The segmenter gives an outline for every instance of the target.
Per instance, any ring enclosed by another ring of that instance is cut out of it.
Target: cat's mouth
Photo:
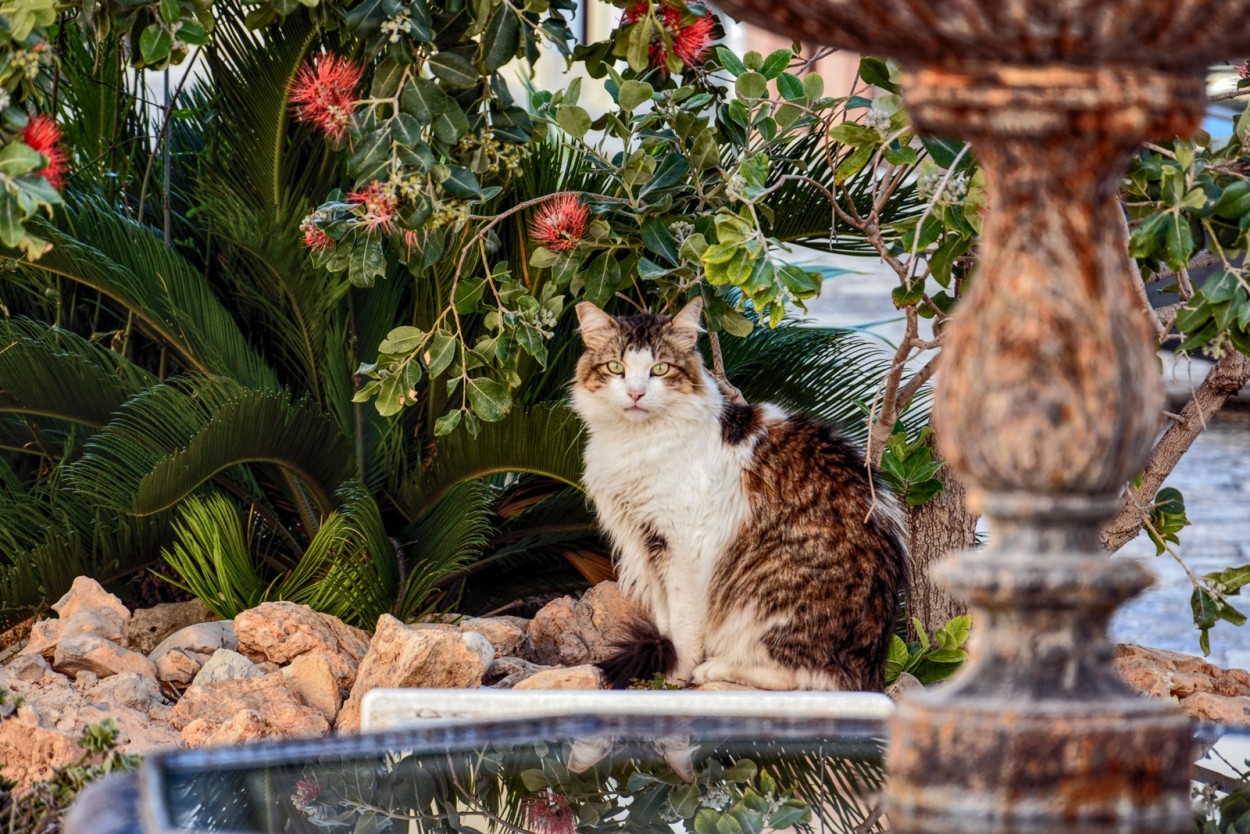
[[[633,417],[639,417],[649,415],[650,411],[647,409],[635,404],[624,409],[624,413]]]

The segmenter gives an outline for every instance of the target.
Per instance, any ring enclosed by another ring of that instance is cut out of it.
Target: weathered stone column
[[[970,140],[985,171],[990,202],[978,269],[948,331],[935,405],[941,449],[991,523],[991,545],[981,552],[956,554],[939,569],[940,578],[974,609],[972,659],[951,684],[903,701],[891,726],[887,798],[892,829],[904,832],[1105,832],[1176,834],[1193,830],[1187,803],[1191,745],[1188,723],[1172,705],[1137,698],[1115,675],[1106,625],[1115,609],[1150,583],[1143,570],[1130,563],[1110,561],[1099,545],[1099,527],[1115,513],[1122,485],[1140,470],[1160,421],[1162,393],[1151,331],[1135,303],[1117,196],[1128,158],[1145,139],[1188,134],[1197,128],[1205,103],[1205,66],[1250,48],[1250,0],[721,0],[722,9],[799,39],[899,57],[906,68],[902,96],[918,130]]]
[[[969,138],[982,161],[990,197],[979,270],[949,332],[935,408],[944,431],[939,440],[945,457],[970,484],[991,525],[991,544],[984,552],[960,554],[940,567],[940,577],[973,607],[975,625],[970,667],[949,687],[902,704],[892,729],[889,761],[893,823],[905,831],[974,831],[969,815],[990,830],[1015,831],[1048,822],[1058,830],[1181,832],[1188,826],[1189,724],[1171,705],[1143,700],[1118,680],[1105,627],[1115,608],[1150,583],[1138,565],[1110,561],[1099,545],[1099,527],[1117,511],[1119,491],[1144,463],[1160,419],[1163,396],[1151,330],[1134,298],[1117,194],[1129,155],[1148,137],[1191,132],[1201,117],[1204,94],[1202,77],[1173,78],[1150,70],[986,65],[960,70],[917,69],[907,80],[909,111],[920,130]]]

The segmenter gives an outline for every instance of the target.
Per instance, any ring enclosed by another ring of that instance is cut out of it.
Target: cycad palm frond
[[[100,503],[128,513],[144,515],[171,507],[213,476],[235,465],[254,462],[275,464],[300,479],[326,515],[337,505],[332,495],[351,471],[351,446],[334,421],[306,400],[292,401],[287,394],[247,389],[222,378],[187,377],[165,383],[132,398],[106,428],[88,441],[83,457],[71,467],[70,482]]]
[[[99,199],[87,197],[64,210],[64,230],[40,221],[37,234],[54,242],[54,247],[37,262],[20,261],[20,270],[59,275],[102,292],[133,313],[142,328],[171,349],[191,370],[228,376],[247,386],[278,390],[274,372],[247,342],[238,324],[213,293],[204,276],[172,248],[165,246],[158,232],[131,221]]]
[[[770,219],[766,227],[767,233],[781,241],[801,244],[817,250],[849,255],[876,256],[876,252],[861,233],[847,228],[834,214],[827,195],[836,194],[852,202],[861,217],[867,216],[870,211],[877,174],[868,166],[841,185],[840,194],[836,174],[827,152],[825,137],[817,132],[805,135],[780,153],[773,156],[769,184],[778,188],[769,198]],[[914,184],[906,183],[892,194],[881,209],[881,227],[886,226],[919,214],[924,208],[923,202],[917,197]],[[808,179],[781,180],[783,175],[799,175]]]
[[[434,597],[439,581],[451,573],[460,569],[485,547],[492,529],[492,502],[495,490],[482,481],[467,481],[454,485],[414,520],[402,533],[403,567],[405,574],[403,587],[395,607],[395,616],[405,621],[421,616],[438,602]]]
[[[157,382],[151,374],[128,361],[116,352],[92,343],[69,331],[26,319],[0,321],[0,410],[53,417],[97,428],[102,428],[128,398]]]
[[[582,425],[576,415],[563,404],[547,404],[524,408],[514,408],[502,421],[484,424],[476,437],[460,431],[438,439],[432,451],[432,462],[422,475],[405,485],[400,503],[416,518],[454,486],[464,481],[511,473],[528,473],[542,475],[575,487],[579,485],[582,471]]]
[[[262,35],[245,27],[243,14],[237,10],[219,15],[209,56],[211,87],[199,88],[192,93],[203,107],[194,125],[193,135],[215,137],[216,141],[200,177],[235,192],[272,221],[278,219],[291,194],[322,196],[332,184],[323,180],[338,170],[333,155],[321,140],[305,130],[295,139],[289,137],[288,97],[298,71],[317,38],[317,30],[303,9],[289,15],[281,25],[270,27]]]
[[[870,403],[889,370],[890,358],[877,345],[853,331],[808,327],[790,320],[775,329],[757,326],[747,338],[721,338],[727,378],[739,388],[748,401],[769,401],[837,424],[850,435],[862,443],[868,434],[862,405]]]

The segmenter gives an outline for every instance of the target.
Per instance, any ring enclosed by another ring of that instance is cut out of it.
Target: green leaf
[[[172,35],[166,27],[159,23],[152,23],[145,28],[140,38],[140,53],[145,63],[152,64],[161,62],[168,58],[172,44]]]
[[[453,304],[458,314],[465,315],[475,312],[486,288],[486,283],[484,279],[468,279],[462,281],[455,287]]]
[[[429,377],[435,377],[443,373],[453,360],[455,353],[456,341],[448,331],[440,328],[435,334],[425,354],[424,359]]]
[[[820,99],[824,93],[824,78],[816,73],[811,73],[803,78],[803,88],[805,96],[814,101]]]
[[[423,124],[431,124],[445,109],[448,97],[438,86],[436,82],[430,79],[418,77],[410,80],[405,86],[400,97],[400,110],[412,116]]]
[[[46,164],[45,158],[41,154],[20,141],[13,141],[3,147],[0,151],[0,173],[12,177],[21,176],[43,168]]]
[[[1166,213],[1162,213],[1149,216],[1133,230],[1130,236],[1129,246],[1130,256],[1139,259],[1148,257],[1155,252],[1163,241],[1163,237],[1170,223],[1171,215]]]
[[[469,168],[457,165],[450,165],[447,177],[440,183],[443,189],[451,196],[463,199],[477,199],[482,197],[482,190],[477,177]]]
[[[1223,270],[1208,277],[1201,288],[1201,293],[1209,302],[1220,303],[1232,300],[1241,284],[1237,273],[1229,270]]]
[[[963,150],[966,144],[959,140],[924,136],[921,141],[935,163],[945,169],[949,169]],[[962,168],[970,164],[969,154],[965,153],[961,164]]]
[[[631,112],[643,103],[650,101],[654,93],[654,89],[650,83],[633,80],[626,80],[621,84],[617,102],[624,111]]]
[[[178,21],[180,16],[177,0],[160,0],[158,8],[161,20],[168,24],[172,24]]]
[[[1237,219],[1250,213],[1250,183],[1243,180],[1237,180],[1226,187],[1215,204],[1213,209],[1216,215],[1230,219]]]
[[[482,62],[486,71],[493,72],[512,60],[521,45],[521,33],[520,22],[510,3],[502,2],[490,19],[482,36]]]
[[[601,253],[592,259],[585,270],[583,299],[601,307],[610,299],[620,285],[621,276],[619,264],[610,253]]]
[[[512,397],[507,387],[495,380],[484,377],[477,377],[466,380],[466,386],[469,403],[476,415],[486,422],[496,422],[503,419],[512,405]]]
[[[748,71],[738,76],[735,82],[735,93],[739,99],[761,99],[766,96],[767,84],[765,77],[758,72]]]
[[[643,18],[636,23],[627,27],[625,41],[626,59],[631,69],[636,73],[642,73],[647,69],[650,63],[650,46],[653,26],[651,18]]]
[[[567,105],[560,108],[556,116],[557,124],[569,134],[579,139],[583,138],[591,125],[591,118],[585,109],[575,105]]]
[[[434,75],[450,87],[461,89],[471,88],[478,84],[480,76],[473,64],[462,56],[452,52],[443,51],[437,53],[429,59],[429,65]]]
[[[348,270],[348,279],[354,286],[367,288],[374,285],[376,278],[385,275],[385,256],[382,237],[370,235],[358,240],[351,251]]]
[[[788,49],[781,49],[773,52],[765,59],[760,70],[761,73],[766,79],[771,80],[778,78],[786,69],[793,58],[793,53]]]
[[[1186,218],[1179,215],[1175,214],[1168,216],[1168,222],[1165,233],[1165,262],[1175,273],[1186,267],[1193,252],[1194,246],[1194,240],[1191,228]]]
[[[778,92],[787,100],[794,100],[805,97],[806,93],[803,81],[796,76],[788,72],[784,72],[777,78],[777,84]]]
[[[389,331],[386,337],[378,346],[379,353],[388,354],[406,354],[414,350],[424,341],[426,334],[418,328],[411,326],[400,326]]]
[[[811,817],[811,810],[804,805],[796,805],[788,803],[779,808],[768,817],[768,826],[774,830],[781,831],[792,828],[796,825],[806,822]]]
[[[15,197],[7,192],[0,192],[0,242],[9,247],[16,247],[24,237],[26,233],[22,223],[20,208]]]
[[[732,75],[737,77],[748,71],[745,66],[735,53],[723,46],[717,46],[715,50],[717,56],[722,66]]]
[[[891,79],[890,70],[886,62],[878,58],[870,57],[865,57],[861,59],[859,71],[860,77],[868,84],[879,87],[891,93],[899,93],[899,88]]]
[[[671,266],[676,266],[680,263],[676,241],[666,223],[661,218],[653,217],[645,221],[642,228],[642,237],[644,244],[649,251],[666,259]]]

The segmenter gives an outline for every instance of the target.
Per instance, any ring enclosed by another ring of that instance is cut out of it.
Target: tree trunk
[[[909,565],[910,573],[907,604],[909,617],[917,617],[930,635],[953,617],[967,612],[966,604],[950,596],[943,587],[932,580],[930,575],[932,566],[952,551],[972,548],[975,543],[976,516],[967,507],[967,489],[947,466],[938,474],[945,488],[921,507],[907,507],[909,528]]]

